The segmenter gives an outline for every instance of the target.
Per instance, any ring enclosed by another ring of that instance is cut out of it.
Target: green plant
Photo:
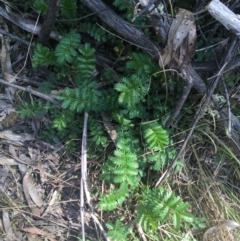
[[[127,227],[123,225],[121,221],[118,219],[114,222],[116,223],[107,223],[106,225],[109,231],[107,233],[108,237],[110,237],[112,241],[126,241],[128,240],[127,237],[129,233],[129,231]]]
[[[51,106],[48,102],[47,104],[41,101],[33,101],[33,99],[30,103],[26,102],[22,103],[24,104],[19,105],[17,109],[17,113],[23,118],[28,117],[36,117],[47,112]]]
[[[139,197],[139,201],[137,209],[137,219],[140,225],[142,225],[147,232],[150,228],[157,229],[159,222],[164,223],[170,220],[168,219],[172,217],[172,223],[175,228],[180,228],[181,224],[181,220],[185,220],[183,221],[190,223],[194,220],[193,214],[192,216],[187,210],[189,208],[189,204],[182,201],[181,197],[177,196],[171,191],[164,188],[154,188],[152,189],[146,188]]]
[[[94,23],[87,22],[83,22],[79,27],[80,30],[85,32],[87,33],[96,40],[99,41],[107,41],[108,37],[109,38],[107,34],[104,30]]]
[[[129,193],[129,190],[126,184],[124,183],[123,182],[118,190],[114,189],[111,189],[109,194],[105,195],[101,195],[99,205],[102,209],[106,211],[110,211],[115,210],[118,206],[122,205]]]
[[[64,93],[56,96],[57,99],[63,101],[62,106],[64,109],[68,108],[72,111],[81,112],[84,110],[89,112],[90,111],[94,111],[101,110],[101,100],[100,102],[101,96],[101,92],[97,91],[95,88],[95,83],[93,82],[84,81],[81,87],[74,89],[72,89],[66,88]]]
[[[48,80],[41,87],[45,92],[62,85],[68,86],[55,96],[61,103],[61,108],[48,109],[52,124],[42,132],[42,137],[51,142],[51,136],[55,137],[55,142],[63,141],[67,148],[73,151],[77,145],[75,140],[81,138],[82,126],[82,114],[86,111],[91,115],[88,127],[88,157],[98,157],[102,149],[108,149],[104,155],[104,161],[101,165],[102,172],[101,177],[111,187],[99,197],[99,206],[105,211],[121,210],[124,206],[128,207],[131,204],[137,205],[137,209],[131,210],[141,225],[151,237],[154,237],[158,224],[169,222],[176,228],[183,227],[195,218],[188,213],[188,204],[183,202],[181,198],[167,189],[151,189],[144,186],[148,180],[149,175],[164,168],[177,151],[172,147],[167,147],[171,142],[169,133],[162,125],[167,108],[163,102],[166,98],[165,90],[167,85],[163,80],[162,76],[155,74],[159,69],[158,65],[148,56],[131,48],[126,48],[122,42],[115,39],[96,27],[95,20],[83,23],[79,28],[81,36],[76,28],[63,33],[61,41],[51,48],[36,44],[33,61],[33,66],[49,66],[52,72]],[[116,71],[113,67],[99,67],[96,63],[96,51],[103,51],[112,57],[116,52],[107,51],[100,45],[94,48],[89,43],[85,43],[86,39],[91,37],[96,42],[106,41],[113,46],[121,49],[117,54],[126,54],[128,58],[122,71]],[[117,219],[114,224],[108,223],[108,236],[116,240],[126,240],[130,231]],[[113,147],[101,121],[102,110],[106,111],[118,135]],[[72,8],[77,1],[63,1],[61,7],[61,17],[68,18],[73,18],[76,14]],[[132,13],[128,12],[129,5],[134,3],[131,1],[114,1],[115,6],[122,11],[126,11],[126,18],[132,18]],[[174,81],[168,85],[174,90]]]
[[[135,107],[135,105],[141,101],[144,101],[144,98],[147,93],[148,86],[146,82],[146,79],[143,79],[136,75],[133,75],[128,78],[124,77],[121,82],[122,83],[118,83],[115,85],[115,89],[119,92],[120,92],[119,99],[118,99],[120,104],[126,105],[129,108]]]
[[[45,14],[47,9],[47,4],[45,0],[35,0],[33,4],[33,6],[37,13],[40,13]]]
[[[76,0],[61,0],[60,5],[60,10],[62,17],[68,19],[72,19],[76,18],[77,8],[77,4]]]
[[[55,59],[54,52],[52,51],[47,47],[43,46],[40,44],[36,44],[36,46],[34,50],[34,55],[32,61],[32,63],[33,67],[42,66],[47,66],[51,65],[55,63]]]
[[[57,63],[62,64],[66,62],[67,63],[72,63],[74,59],[78,54],[77,52],[77,48],[79,48],[81,38],[80,34],[79,34],[74,31],[72,31],[70,32],[64,36],[56,47],[54,53],[55,54]]]
[[[145,138],[149,149],[153,151],[162,151],[167,144],[169,144],[169,138],[166,130],[163,129],[162,126],[156,123],[151,123],[145,126],[144,136]]]

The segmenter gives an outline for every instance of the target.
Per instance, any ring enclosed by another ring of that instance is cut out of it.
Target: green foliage
[[[59,130],[60,131],[61,131],[66,128],[68,123],[71,121],[72,121],[72,116],[65,112],[62,112],[58,117],[53,120],[53,127]]]
[[[123,0],[125,1],[119,0],[114,0],[113,3],[114,6],[116,7],[120,10],[124,10],[128,9],[131,4],[134,4],[134,1],[132,0]]]
[[[26,117],[30,118],[32,117],[36,117],[42,114],[46,113],[46,111],[50,108],[50,104],[48,102],[47,104],[41,101],[31,101],[30,103],[26,102],[22,103],[24,104],[19,105],[16,112],[22,117],[20,118],[24,118]]]
[[[65,90],[63,94],[57,94],[56,98],[63,101],[62,104],[62,108],[67,109],[67,108],[72,111],[80,112],[85,111],[97,111],[101,110],[101,100],[102,96],[101,92],[95,89],[95,87],[96,83],[94,81],[90,82],[84,80],[81,86],[81,87],[73,89],[65,88]]]
[[[54,52],[52,51],[47,47],[40,45],[42,44],[37,44],[34,50],[34,55],[32,61],[32,65],[33,67],[42,66],[46,66],[53,65],[55,63],[55,59]]]
[[[152,229],[156,230],[159,224],[159,222],[163,223],[167,222],[171,217],[174,228],[178,229],[181,225],[181,219],[188,223],[192,222],[194,218],[191,214],[187,212],[189,205],[188,203],[184,203],[179,196],[175,196],[174,192],[173,192],[162,187],[160,188],[155,188],[151,189],[147,188],[143,190],[142,195],[139,195],[139,201],[137,209],[137,219],[140,225],[147,231],[152,228]]]
[[[57,61],[60,65],[61,64],[65,62],[72,63],[74,59],[77,55],[77,48],[79,47],[80,43],[81,36],[77,33],[73,31],[72,31],[66,35],[62,38],[60,42],[57,46],[54,53],[57,59]]]
[[[53,107],[48,110],[49,118],[53,121],[48,125],[47,125],[43,131],[41,133],[40,138],[52,144],[55,144],[64,141],[65,146],[64,146],[66,150],[70,152],[75,151],[75,147],[79,147],[79,143],[75,141],[82,135],[82,129],[83,119],[82,115],[80,115],[72,111],[68,110],[64,110],[60,108]]]
[[[150,77],[150,75],[151,75],[159,70],[159,67],[155,64],[150,56],[146,54],[133,52],[131,55],[132,60],[127,61],[126,66],[129,70],[134,70],[135,74],[139,75],[137,76],[142,76],[142,75],[146,76],[146,78]]]
[[[169,160],[172,160],[176,154],[176,153],[175,149],[169,147],[165,147],[163,151],[157,151],[151,152],[146,155],[146,161],[151,164],[150,169],[157,171],[161,170],[161,169],[169,163]]]
[[[119,103],[125,105],[130,108],[135,107],[135,105],[141,101],[144,101],[144,98],[147,93],[148,87],[148,83],[147,85],[146,79],[143,79],[136,75],[132,75],[128,78],[124,77],[121,82],[116,84],[114,88],[119,92],[120,92],[119,101]]]
[[[45,14],[47,9],[47,4],[45,0],[35,0],[33,4],[33,6],[36,11],[36,12],[40,14],[40,13]]]
[[[86,32],[92,37],[96,40],[99,41],[107,41],[108,37],[107,33],[95,23],[87,22],[83,23],[81,23],[79,27],[80,27],[80,30]]]
[[[148,145],[148,147],[150,150],[157,151],[162,151],[164,147],[168,144],[169,144],[169,139],[167,131],[162,128],[162,126],[155,122],[153,123],[148,124],[145,126],[144,135],[144,136]]]
[[[206,220],[203,216],[202,218],[195,217],[193,221],[192,223],[191,221],[191,227],[194,229],[202,229],[206,227]]]
[[[41,92],[46,94],[50,94],[52,90],[56,88],[58,84],[57,74],[56,74],[52,72],[49,76],[47,80],[42,82],[38,89]]]
[[[76,18],[77,8],[77,4],[76,0],[61,0],[60,5],[60,10],[62,17],[68,19],[72,19]]]
[[[132,7],[136,5],[135,4],[133,0],[123,0],[125,1],[119,0],[114,0],[113,3],[114,6],[118,8],[117,9],[123,12],[126,19],[130,20],[131,21],[133,15],[132,8]]]
[[[196,61],[200,62],[205,60],[209,60],[212,56],[211,52],[209,48],[205,48],[205,40],[204,42],[203,38],[200,38],[197,42],[197,49],[199,49],[204,48],[200,51],[198,51],[195,53],[196,59]],[[210,38],[208,41],[208,45],[214,44],[214,43]]]
[[[166,147],[170,143],[168,131],[164,130],[160,123],[164,121],[170,105],[166,106],[166,88],[171,92],[176,91],[175,77],[170,76],[167,82],[163,81],[163,75],[153,75],[159,70],[159,66],[150,57],[123,41],[108,34],[95,23],[99,20],[95,16],[81,21],[80,27],[69,21],[56,22],[54,27],[63,37],[59,43],[52,41],[47,47],[37,44],[34,52],[33,66],[49,66],[52,73],[38,89],[49,94],[52,89],[61,90],[61,94],[57,94],[56,98],[62,101],[61,108],[51,108],[42,103],[37,102],[25,103],[19,107],[19,113],[24,117],[33,117],[48,112],[51,122],[41,133],[41,138],[53,144],[62,142],[67,150],[74,151],[79,147],[82,133],[83,117],[82,112],[86,111],[91,113],[88,124],[88,158],[97,157],[102,168],[102,179],[112,188],[100,196],[99,206],[106,211],[111,211],[119,208],[118,212],[119,216],[127,209],[131,216],[137,214],[138,221],[147,232],[151,240],[160,240],[156,236],[156,231],[159,223],[171,222],[175,228],[195,228],[204,224],[203,220],[195,218],[187,212],[188,204],[183,202],[181,198],[172,192],[163,188],[143,189],[141,181],[153,186],[148,177],[164,168],[174,156],[176,152],[173,147]],[[89,13],[77,0],[61,0],[59,18],[71,19],[85,16]],[[109,237],[113,240],[128,240],[130,231],[117,219],[115,223],[107,223]],[[108,5],[113,4],[122,16],[129,20],[133,18],[133,8],[136,4],[134,0],[115,0]],[[102,123],[101,114],[102,110],[106,111],[118,136],[116,142],[112,143]],[[149,33],[145,25],[146,21],[142,15],[133,22],[138,26],[144,26],[141,30]],[[43,12],[46,5],[43,0],[36,0],[34,6],[37,12]],[[95,51],[110,60],[102,65],[98,62],[96,67]],[[89,35],[95,40],[88,43]],[[118,52],[112,49],[118,47]],[[135,236],[132,240],[139,240]],[[78,10],[81,6],[81,15]],[[159,120],[154,122],[150,120]]]
[[[129,233],[129,229],[125,226],[122,223],[118,218],[115,223],[107,223],[106,225],[109,231],[107,232],[107,236],[113,241],[126,241]]]
[[[89,125],[90,130],[89,137],[90,141],[92,141],[93,142],[88,145],[92,146],[92,143],[95,146],[100,147],[104,147],[107,143],[107,138],[103,129],[101,125],[95,121],[91,121]]]
[[[83,80],[90,79],[93,73],[93,71],[95,68],[95,58],[93,55],[95,51],[95,49],[91,48],[90,44],[87,43],[78,49],[80,53],[77,58],[76,65],[77,70],[78,74],[78,80],[82,81]]]
[[[106,211],[110,211],[114,210],[124,202],[129,193],[129,189],[127,187],[126,183],[122,183],[119,189],[120,190],[112,189],[111,189],[109,194],[105,195],[101,195],[100,198],[99,207]]]
[[[123,182],[128,184],[131,186],[135,186],[139,181],[138,164],[137,160],[137,156],[134,151],[132,144],[132,140],[128,138],[119,138],[116,144],[116,150],[114,151],[114,155],[109,157],[108,163],[110,167],[112,174],[113,172],[114,177],[113,179],[114,183],[121,183]]]

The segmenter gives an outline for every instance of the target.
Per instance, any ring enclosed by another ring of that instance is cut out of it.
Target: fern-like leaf
[[[40,14],[40,13],[45,14],[47,9],[47,2],[44,0],[35,0],[33,4],[33,6],[36,11],[36,12]]]
[[[82,47],[78,49],[80,53],[80,55],[78,55],[76,63],[77,66],[76,67],[78,71],[78,83],[79,83],[84,80],[88,79],[89,80],[92,76],[93,72],[95,68],[95,59],[94,55],[95,49],[91,48],[90,44],[87,43],[82,46]]]
[[[80,40],[81,36],[77,33],[73,31],[63,37],[60,42],[57,46],[55,50],[55,55],[57,58],[57,62],[61,64],[65,62],[72,63],[72,62],[77,55],[77,48],[78,48],[80,44]]]
[[[133,70],[134,70],[137,75],[140,76],[149,76],[157,71],[158,71],[159,67],[153,62],[151,57],[149,55],[141,53],[132,53],[131,56],[132,59],[128,61],[127,60],[126,66],[128,69]]]
[[[100,146],[104,147],[106,145],[107,141],[107,137],[106,137],[102,126],[98,123],[94,121],[91,121],[89,126],[90,130],[90,134],[89,138],[91,139],[94,144],[94,146]]]
[[[81,23],[80,27],[80,31],[81,30],[88,33],[88,34],[96,40],[99,41],[105,41],[107,40],[107,36],[106,31],[105,31],[94,23],[86,22],[85,23]]]
[[[102,97],[101,92],[95,89],[96,82],[92,81],[93,82],[84,81],[80,87],[78,88],[72,89],[66,88],[64,94],[60,94],[56,96],[56,98],[63,101],[62,104],[62,108],[67,109],[71,109],[69,110],[79,112],[86,111],[97,111],[101,110],[102,104],[100,100]]]
[[[122,139],[119,139],[116,145],[116,149],[114,152],[114,156],[109,157],[109,160],[114,166],[113,172],[114,176],[114,182],[116,183],[120,183],[125,182],[132,186],[136,185],[138,178],[138,166],[137,157],[135,153],[133,152],[129,146],[131,146],[130,142],[132,141],[129,139],[120,138]]]
[[[18,107],[16,112],[23,118],[28,117],[35,117],[40,115],[44,113],[50,108],[50,104],[48,102],[47,104],[40,101],[38,103],[37,101],[35,102],[33,101],[29,103],[26,102],[19,106]]]
[[[129,233],[129,229],[125,226],[123,225],[119,219],[117,219],[115,223],[116,224],[111,223],[107,223],[106,225],[109,231],[107,232],[107,236],[111,238],[112,241],[125,241],[127,240],[127,236]]]
[[[77,8],[76,0],[61,0],[60,5],[60,9],[61,15],[67,19],[72,19],[76,18]]]
[[[128,195],[129,191],[127,188],[127,184],[126,183],[122,183],[119,189],[120,190],[111,190],[110,194],[106,195],[101,195],[100,198],[99,206],[104,210],[107,211],[111,211],[115,209],[123,203]]]
[[[46,47],[41,45],[42,44],[37,44],[34,50],[34,54],[33,56],[32,63],[33,67],[41,66],[45,66],[52,65],[55,63],[55,57],[53,51]]]
[[[158,227],[159,222],[164,222],[168,221],[172,216],[172,221],[175,228],[179,228],[181,223],[181,219],[182,219],[189,223],[193,221],[193,216],[187,212],[189,205],[188,203],[183,203],[180,197],[176,197],[172,191],[167,190],[163,188],[155,188],[151,190],[147,188],[142,194],[139,198],[139,204],[137,210],[138,210],[137,219],[139,223],[143,226],[146,231],[150,229],[150,228],[155,229]]]
[[[126,105],[130,108],[135,106],[135,105],[141,101],[144,101],[144,98],[147,93],[147,89],[148,89],[147,83],[145,79],[143,79],[136,75],[133,75],[128,78],[123,78],[121,82],[116,84],[114,88],[119,92],[120,92],[119,101],[120,104],[122,104]]]
[[[144,136],[148,145],[148,147],[150,150],[157,151],[162,151],[164,147],[168,144],[169,144],[169,137],[167,131],[162,128],[162,126],[157,123],[151,123],[145,127]]]

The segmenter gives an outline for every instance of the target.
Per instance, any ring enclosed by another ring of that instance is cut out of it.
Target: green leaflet
[[[189,213],[187,211],[189,204],[182,201],[180,197],[175,196],[174,192],[167,190],[163,188],[154,188],[152,189],[146,188],[139,197],[139,201],[137,209],[138,213],[137,215],[137,219],[140,225],[142,225],[147,232],[150,228],[154,229],[158,228],[159,222],[167,222],[172,216],[172,221],[175,228],[180,228],[181,224],[181,218],[187,222],[191,223],[193,220],[193,216]]]
[[[152,123],[145,126],[144,135],[145,138],[149,149],[155,151],[162,151],[164,147],[168,144],[169,144],[169,137],[167,131],[162,128],[162,126],[157,123]]]

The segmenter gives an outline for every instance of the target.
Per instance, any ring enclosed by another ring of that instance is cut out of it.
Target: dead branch
[[[234,13],[222,3],[218,0],[212,0],[206,7],[206,8],[211,15],[223,25],[224,25],[226,29],[231,30],[238,36],[240,35],[240,16]]]
[[[39,33],[39,36],[38,41],[42,44],[46,44],[51,33],[53,25],[54,25],[57,15],[60,3],[60,0],[53,0],[49,1],[46,15],[44,21],[44,22]]]
[[[0,6],[0,15],[7,19],[11,22],[28,32],[38,35],[41,29],[41,25],[36,25],[36,23],[35,22],[28,19],[23,18],[21,15],[13,12],[10,13],[6,11],[3,7]],[[51,32],[50,35],[51,38],[56,40],[59,41],[60,41],[61,38],[62,37],[53,32]]]
[[[2,79],[0,79],[0,83],[4,84],[8,86],[10,86],[14,88],[28,92],[29,92],[34,95],[44,99],[51,102],[52,103],[57,105],[60,106],[60,102],[55,99],[52,97],[48,95],[42,93],[38,91],[33,90],[31,87],[31,86],[26,87],[22,87],[8,82]]]

